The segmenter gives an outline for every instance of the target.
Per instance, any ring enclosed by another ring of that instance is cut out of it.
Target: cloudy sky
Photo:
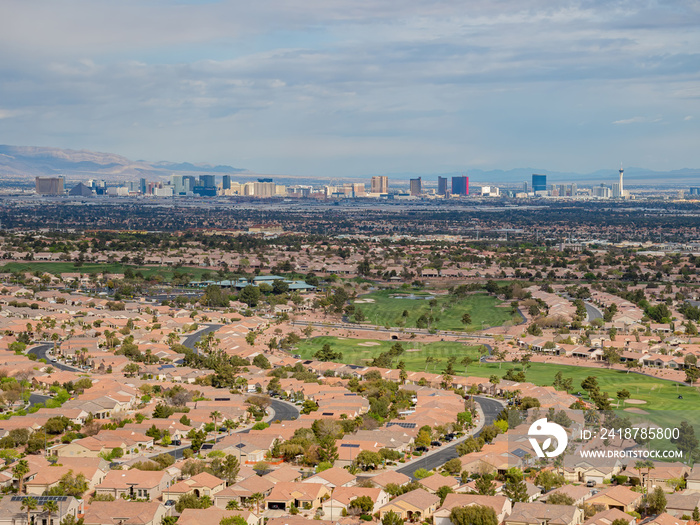
[[[700,1],[592,0],[569,1],[533,0],[255,0],[251,1],[81,0],[3,0],[0,19],[0,143],[86,149],[122,154],[133,159],[223,163],[259,172],[330,177],[402,172],[437,173],[459,170],[529,167],[582,173],[623,164],[661,170],[700,166]]]

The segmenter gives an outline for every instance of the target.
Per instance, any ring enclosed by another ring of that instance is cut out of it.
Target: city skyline
[[[700,37],[698,8],[681,2],[647,5],[571,2],[554,8],[537,2],[492,5],[473,1],[467,6],[413,1],[397,13],[393,4],[382,2],[360,7],[342,2],[291,6],[272,1],[263,6],[201,1],[121,3],[67,1],[41,4],[42,24],[37,23],[35,5],[12,1],[5,7],[0,42],[7,51],[0,59],[0,142],[117,152],[132,158],[230,164],[257,172],[330,177],[401,172],[432,173],[460,171],[467,167],[506,170],[522,166],[549,166],[552,170],[583,172],[624,163],[661,171],[694,166],[699,135],[696,54]]]

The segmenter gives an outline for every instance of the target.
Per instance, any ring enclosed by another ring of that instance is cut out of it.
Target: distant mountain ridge
[[[31,178],[38,176],[53,176],[62,175],[71,180],[86,180],[90,178],[98,178],[110,181],[133,179],[144,177],[151,180],[169,178],[172,172],[200,174],[235,174],[245,172],[246,170],[223,165],[213,166],[204,163],[200,164],[163,162],[150,163],[146,161],[133,161],[121,155],[83,150],[75,150],[45,147],[0,145],[0,177]]]
[[[211,165],[206,163],[174,162],[165,161],[151,162],[140,160],[134,161],[117,154],[46,147],[0,145],[0,178],[31,179],[37,176],[50,176],[63,175],[70,181],[84,181],[91,178],[97,178],[112,182],[138,179],[143,177],[152,180],[168,180],[173,172],[192,175],[209,174],[220,175],[227,174],[238,175],[243,179],[255,177],[255,172],[226,165]],[[517,168],[509,170],[492,170],[468,169],[462,172],[434,173],[385,173],[367,174],[338,178],[337,182],[368,181],[374,175],[386,175],[396,183],[407,183],[410,178],[422,177],[424,184],[429,187],[437,184],[437,176],[450,177],[466,174],[470,179],[470,183],[475,185],[488,184],[498,185],[531,182],[532,173],[546,174],[548,183],[585,183],[594,184],[615,182],[618,176],[617,168],[599,170],[589,173],[560,172],[539,168]],[[648,184],[658,181],[662,185],[676,184],[700,186],[700,169],[687,168],[663,172],[635,167],[625,168],[625,185]],[[281,174],[265,174],[290,181],[328,183],[328,179],[310,176],[293,176]]]

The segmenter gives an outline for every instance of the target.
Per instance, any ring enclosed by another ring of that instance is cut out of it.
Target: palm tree
[[[52,514],[57,514],[59,510],[58,505],[56,501],[50,500],[43,504],[42,508],[44,512],[48,513],[47,522],[50,525],[52,525],[51,518]]]
[[[641,470],[643,469],[647,469],[647,481],[644,486],[648,495],[648,487],[647,487],[649,479],[650,470],[654,469],[654,463],[650,460],[643,460],[635,462],[634,468],[637,469],[640,474],[640,482],[644,483]]]
[[[261,492],[257,492],[252,494],[249,498],[255,505],[255,509],[257,514],[261,513],[260,512],[259,507],[259,503],[264,500],[264,496]]]
[[[24,498],[21,505],[21,511],[26,509],[27,513],[27,525],[31,525],[31,512],[37,509],[38,504],[36,499],[31,496],[27,496],[29,497]]]
[[[210,418],[213,420],[214,426],[215,439],[216,439],[217,429],[216,423],[222,416],[222,414],[218,411],[212,411],[210,414]]]
[[[22,493],[24,478],[30,471],[29,466],[27,460],[20,460],[16,466],[12,470],[13,475],[18,479],[18,493]]]

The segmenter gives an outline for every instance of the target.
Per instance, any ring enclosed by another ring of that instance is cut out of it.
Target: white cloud
[[[614,121],[612,124],[619,125],[631,124],[644,123],[656,123],[661,121],[663,119],[659,118],[651,119],[651,118],[640,116],[636,116],[636,117]]]

